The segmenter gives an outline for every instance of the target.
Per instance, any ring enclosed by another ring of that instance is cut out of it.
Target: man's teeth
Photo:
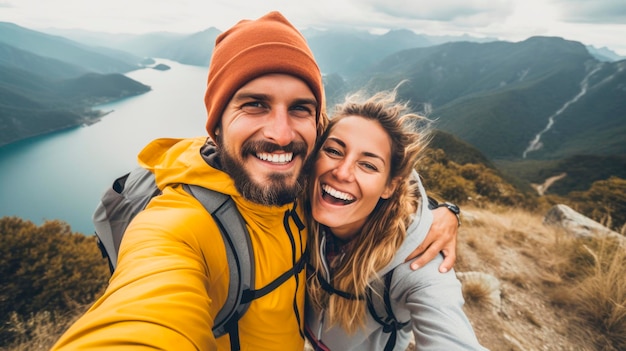
[[[257,153],[256,155],[259,159],[270,162],[275,163],[286,163],[291,162],[291,161],[293,157],[293,153],[282,153],[278,154],[264,153]]]
[[[327,185],[322,185],[322,189],[328,194],[333,197],[344,201],[353,201],[354,199],[355,198],[348,194],[347,193],[341,192]]]

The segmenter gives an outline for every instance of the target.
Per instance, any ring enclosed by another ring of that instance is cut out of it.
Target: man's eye
[[[257,101],[252,101],[243,104],[243,107],[261,107],[263,106],[261,102]]]
[[[265,110],[265,106],[262,102],[256,101],[253,101],[242,104],[242,105],[241,109],[246,112],[249,113],[256,113]]]
[[[291,108],[295,115],[299,116],[304,117],[312,116],[314,113],[314,109],[306,105],[296,105]]]

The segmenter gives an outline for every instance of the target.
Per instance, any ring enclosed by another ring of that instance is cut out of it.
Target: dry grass
[[[60,336],[80,315],[85,309],[85,306],[78,307],[77,305],[76,310],[64,315],[56,315],[46,311],[38,313],[25,319],[14,313],[10,315],[12,333],[13,331],[17,337],[11,345],[1,348],[4,351],[26,351],[49,350]]]
[[[480,282],[464,282],[463,285],[463,294],[467,304],[474,305],[483,305],[489,301],[489,297],[491,293],[491,290],[489,286]]]
[[[491,350],[625,350],[626,344],[626,252],[616,244],[603,240],[590,240],[575,239],[562,230],[543,225],[543,215],[511,208],[494,208],[487,209],[469,208],[464,210],[471,213],[459,233],[458,260],[455,267],[458,272],[477,271],[488,273],[498,278],[502,283],[501,307],[496,315],[485,313],[492,308],[476,301],[484,301],[480,286],[464,286],[464,295],[467,301],[466,309],[481,342]]]
[[[579,245],[570,245],[568,250],[562,253],[568,260],[561,267],[562,274],[567,277],[570,284],[564,284],[554,289],[553,294],[556,301],[575,311],[578,316],[576,323],[592,327],[599,332],[593,339],[600,350],[626,350],[626,251],[614,240],[605,238],[593,240],[574,240]]]

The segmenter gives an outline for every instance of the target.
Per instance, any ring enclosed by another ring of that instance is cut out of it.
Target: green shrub
[[[2,217],[0,221],[0,274],[4,282],[0,285],[0,339],[3,343],[14,338],[8,326],[10,317],[14,312],[21,316],[30,316],[46,311],[52,313],[65,312],[75,305],[91,303],[102,291],[110,276],[107,263],[103,258],[95,242],[95,237],[71,232],[69,225],[60,221],[49,221],[40,226],[16,217]]]

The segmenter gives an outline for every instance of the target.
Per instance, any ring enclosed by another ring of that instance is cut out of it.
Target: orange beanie
[[[318,102],[317,117],[318,126],[325,123],[320,120],[320,113],[323,106],[323,85],[320,71],[315,61],[312,53],[305,39],[297,29],[279,12],[273,11],[256,20],[243,20],[217,37],[209,68],[208,81],[205,96],[205,103],[208,115],[206,129],[211,137],[215,142],[215,129],[227,104],[238,89],[250,81],[263,75],[273,73],[282,73],[292,75],[301,79],[306,82]]]

